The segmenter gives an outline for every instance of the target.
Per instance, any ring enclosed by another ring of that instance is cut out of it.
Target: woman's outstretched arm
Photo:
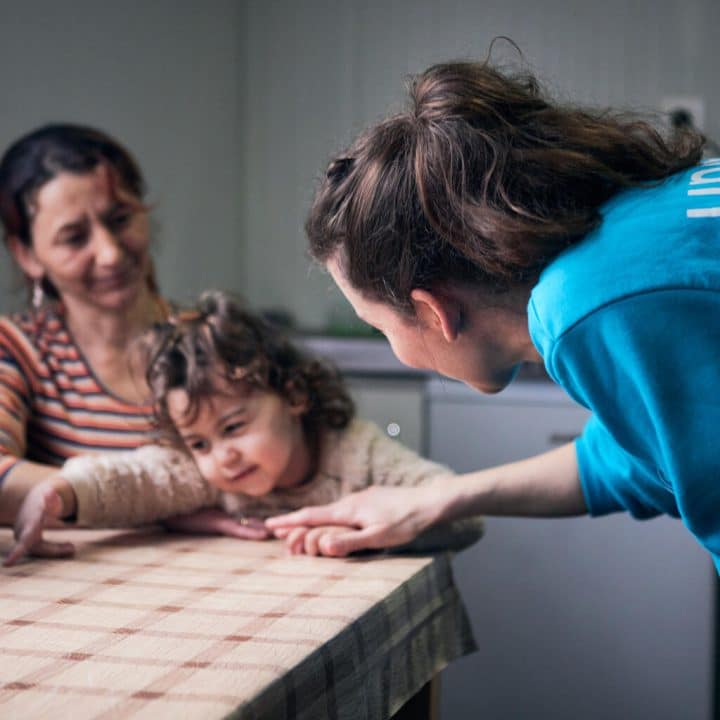
[[[575,516],[585,514],[587,510],[579,479],[575,445],[572,443],[543,454],[524,460],[468,474],[445,478],[425,486],[412,488],[374,487],[349,495],[329,505],[310,507],[288,514],[267,519],[266,524],[279,537],[286,537],[294,526],[341,525],[349,526],[347,532],[328,537],[322,554],[341,556],[360,550],[390,547],[410,542],[426,529],[436,523],[477,515],[543,517]]]

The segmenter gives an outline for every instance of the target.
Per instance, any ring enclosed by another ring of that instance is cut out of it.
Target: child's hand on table
[[[275,537],[285,539],[288,550],[293,554],[305,554],[315,556],[319,555],[332,556],[327,544],[331,538],[345,534],[353,528],[343,525],[323,525],[314,527],[308,526],[301,526],[278,528],[274,533]]]
[[[272,537],[271,531],[266,528],[263,521],[256,518],[247,518],[237,519],[218,509],[205,509],[186,515],[174,516],[163,521],[163,525],[171,531],[206,534],[220,534],[248,540],[264,540]]]
[[[28,493],[19,510],[14,526],[15,543],[3,562],[6,567],[14,564],[25,554],[46,558],[62,558],[72,556],[75,550],[72,543],[66,542],[61,543],[46,541],[43,537],[43,530],[47,527],[58,526],[58,521],[74,513],[75,497],[70,484],[59,476],[45,481],[37,485]]]

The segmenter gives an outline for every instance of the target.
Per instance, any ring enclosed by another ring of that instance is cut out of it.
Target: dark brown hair
[[[169,391],[180,388],[187,393],[189,402],[187,410],[189,419],[195,417],[202,402],[219,391],[218,383],[223,381],[245,390],[252,388],[276,393],[292,405],[304,407],[303,426],[307,436],[314,440],[323,428],[341,429],[347,426],[354,414],[354,404],[337,370],[325,362],[302,352],[282,335],[278,329],[247,309],[239,300],[219,291],[205,291],[194,309],[177,313],[170,321],[151,330],[144,340],[146,361],[146,376],[152,395],[156,419],[162,433],[178,445],[181,441],[168,412],[167,398]]]
[[[97,129],[75,124],[51,124],[39,128],[22,137],[11,145],[0,160],[0,221],[3,227],[5,243],[11,235],[16,237],[27,246],[32,246],[32,204],[36,193],[44,185],[62,172],[84,174],[93,171],[100,163],[106,163],[114,172],[120,185],[140,201],[145,195],[145,184],[140,168],[130,153],[112,137]],[[44,289],[49,296],[57,298],[57,293],[48,281],[44,280]],[[155,287],[152,277],[151,286]]]
[[[564,249],[578,242],[600,222],[600,206],[621,190],[662,179],[699,161],[704,139],[689,130],[673,140],[666,140],[646,121],[619,113],[590,111],[556,104],[543,95],[535,78],[528,74],[507,74],[486,63],[458,62],[435,65],[412,80],[409,110],[389,118],[361,134],[351,147],[332,160],[317,192],[305,226],[312,254],[320,263],[336,257],[351,285],[373,300],[385,302],[404,313],[411,314],[410,292],[414,288],[430,289],[444,282],[473,283],[497,292],[529,283]]]

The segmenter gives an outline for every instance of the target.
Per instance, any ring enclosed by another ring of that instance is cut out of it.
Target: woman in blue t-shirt
[[[720,415],[720,160],[701,161],[704,139],[690,130],[666,140],[646,122],[622,114],[565,107],[546,99],[531,75],[507,75],[484,62],[435,65],[413,80],[409,110],[372,127],[332,161],[318,191],[306,225],[313,257],[325,265],[360,317],[385,333],[399,359],[413,367],[430,368],[489,394],[503,390],[524,362],[543,362],[551,377],[594,414],[580,439],[531,459],[458,477],[452,482],[419,490],[374,489],[335,503],[273,519],[270,524],[281,537],[292,528],[339,522],[350,526],[345,536],[314,537],[307,544],[330,556],[406,542],[435,521],[473,514],[543,516],[598,514],[625,510],[640,518],[663,513],[680,517],[718,562],[720,555],[720,457],[714,442]]]

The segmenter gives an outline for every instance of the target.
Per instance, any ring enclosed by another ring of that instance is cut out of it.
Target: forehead
[[[98,212],[119,201],[131,201],[136,199],[127,191],[123,189],[117,179],[116,173],[107,165],[101,163],[89,172],[80,174],[61,172],[42,186],[36,193],[32,203],[34,222],[49,225],[73,220],[78,214],[89,211]]]
[[[252,390],[243,383],[237,382],[231,385],[225,378],[219,377],[214,384],[212,393],[199,398],[194,402],[185,388],[174,388],[168,392],[166,400],[168,412],[173,421],[178,427],[186,429],[210,423],[222,417],[223,413],[231,407],[235,408],[250,396]]]

